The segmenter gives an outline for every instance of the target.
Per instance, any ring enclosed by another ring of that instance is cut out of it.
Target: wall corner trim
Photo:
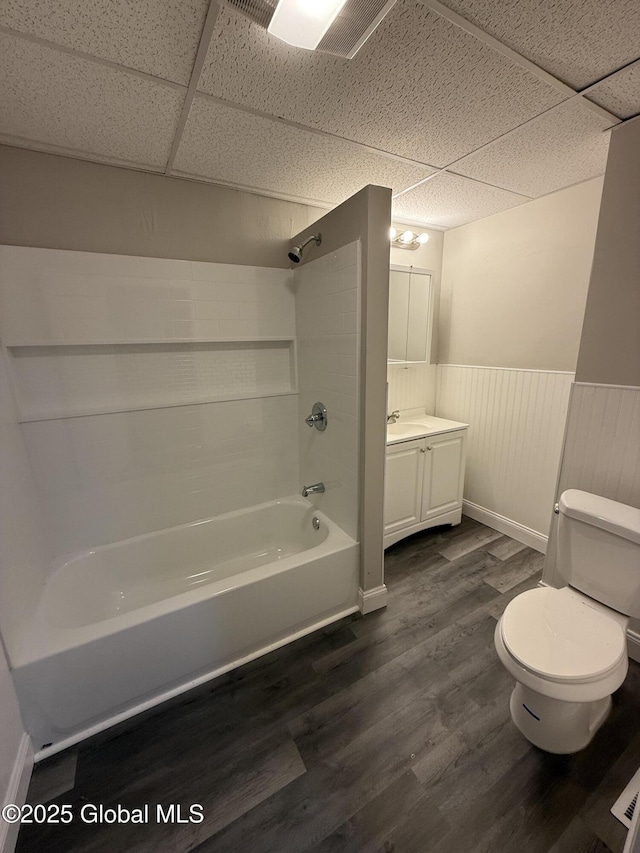
[[[361,615],[364,615],[387,606],[387,588],[385,584],[382,585],[366,591],[359,587],[358,594],[358,604]]]

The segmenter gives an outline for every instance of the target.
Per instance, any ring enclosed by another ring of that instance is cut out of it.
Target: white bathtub
[[[59,563],[52,572],[13,672],[27,729],[40,759],[113,724],[357,610],[359,549],[357,543],[302,497],[293,497],[100,547]]]

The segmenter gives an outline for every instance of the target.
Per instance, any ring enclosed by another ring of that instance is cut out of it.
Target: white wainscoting
[[[424,363],[405,364],[401,363],[389,363],[387,369],[388,391],[388,411],[401,410],[399,411],[421,409],[430,414],[435,413],[436,391],[436,365]]]
[[[616,386],[575,383],[572,388],[565,439],[560,468],[557,495],[569,488],[576,488],[596,494],[636,507],[640,507],[640,387]],[[546,557],[543,575],[545,582],[553,586],[561,584],[562,579],[556,570],[553,548]],[[632,627],[640,639],[640,621]],[[555,538],[555,523],[550,533]]]
[[[596,385],[576,382],[572,390],[565,443],[560,474],[558,494],[568,488],[576,488],[596,494],[633,506],[640,507],[640,387]]]
[[[570,390],[574,374],[569,372],[531,370],[443,364],[438,366],[436,415],[470,423],[467,453],[464,512],[541,551],[545,551],[553,504]]]

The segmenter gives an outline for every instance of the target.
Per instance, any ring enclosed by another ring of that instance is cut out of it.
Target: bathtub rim
[[[150,532],[57,558],[52,561],[48,582],[52,579],[55,572],[73,560],[88,556],[98,550],[104,550],[120,545],[147,540],[161,533],[187,529],[212,521],[252,514],[256,511],[270,506],[281,505],[298,506],[306,510],[312,510],[327,527],[328,536],[319,544],[276,561],[238,573],[203,586],[194,588],[88,625],[63,627],[51,624],[43,611],[46,585],[42,590],[30,624],[26,625],[18,652],[12,660],[12,668],[16,669],[47,658],[76,647],[122,631],[134,625],[141,624],[170,612],[186,609],[200,601],[206,600],[250,584],[267,576],[284,573],[318,558],[360,544],[307,499],[298,495],[290,495],[245,508]]]
[[[103,551],[119,546],[142,542],[155,537],[161,534],[186,530],[192,528],[198,527],[209,522],[234,518],[273,506],[284,505],[301,506],[306,509],[313,508],[327,524],[330,532],[332,527],[343,532],[342,528],[330,519],[308,499],[300,495],[294,494],[266,501],[238,509],[164,528],[160,528],[113,542],[105,543],[76,551],[59,555],[51,560],[49,568],[49,576],[59,569],[72,562],[91,556],[96,552]]]

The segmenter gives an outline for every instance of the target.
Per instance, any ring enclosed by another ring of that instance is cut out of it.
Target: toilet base
[[[570,754],[585,748],[608,716],[612,703],[611,696],[592,702],[579,703],[567,702],[542,695],[517,682],[510,699],[511,716],[516,726],[531,743],[543,750],[557,754]]]

